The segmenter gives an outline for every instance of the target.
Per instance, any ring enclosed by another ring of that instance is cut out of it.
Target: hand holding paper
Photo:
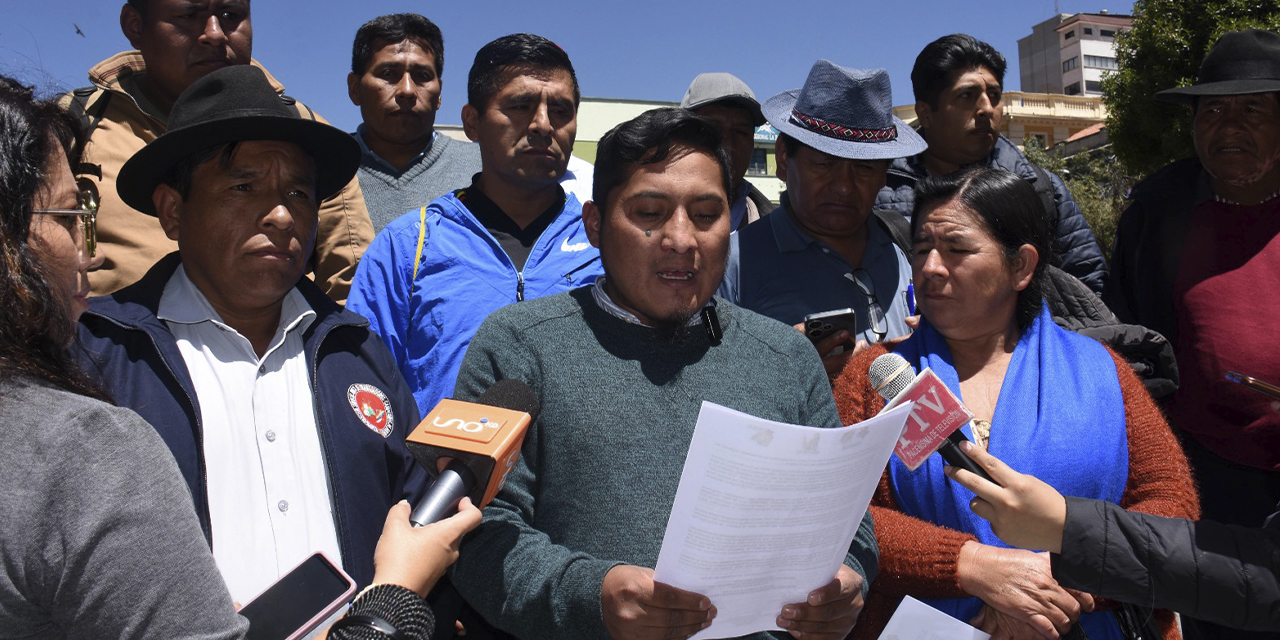
[[[654,580],[706,596],[716,613],[711,625],[692,637],[730,637],[779,628],[819,638],[841,638],[853,625],[862,606],[862,577],[844,564],[878,481],[910,410],[905,406],[851,427],[824,429],[768,421],[704,402],[689,449],[654,574]]]
[[[826,585],[811,592],[805,603],[795,603],[784,606],[776,624],[795,635],[797,631],[803,633],[805,638],[842,640],[851,631],[865,603],[862,594],[862,577],[844,564],[838,570],[836,578]]]
[[[602,606],[606,628],[614,640],[636,640],[686,638],[710,625],[717,612],[705,596],[653,581],[653,571],[647,568],[628,565],[614,566],[606,575],[602,589]]]

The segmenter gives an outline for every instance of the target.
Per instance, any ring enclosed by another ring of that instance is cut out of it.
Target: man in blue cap
[[[894,237],[906,238],[900,217],[872,214],[877,192],[884,186],[890,160],[919,153],[927,147],[923,139],[892,113],[890,80],[884,69],[857,70],[820,60],[814,64],[803,87],[771,97],[762,107],[765,117],[780,132],[776,145],[778,177],[786,183],[781,205],[763,220],[732,235],[728,264],[719,295],[746,308],[788,324],[798,324],[809,314],[847,308],[856,313],[856,336],[840,330],[817,344],[829,372],[838,371],[851,352],[837,349],[841,344],[855,340],[874,342],[907,334],[908,306],[904,295],[910,281],[910,264]]]

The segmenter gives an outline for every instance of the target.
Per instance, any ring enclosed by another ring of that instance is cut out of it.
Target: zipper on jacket
[[[523,275],[521,271],[517,271],[517,275],[518,281],[516,293],[516,301],[519,302],[524,300],[524,282]]]

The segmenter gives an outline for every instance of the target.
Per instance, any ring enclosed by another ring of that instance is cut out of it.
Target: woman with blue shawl
[[[1184,455],[1156,406],[1126,362],[1095,340],[1058,328],[1045,305],[1042,293],[1051,256],[1052,227],[1031,184],[1012,173],[997,169],[978,168],[924,181],[918,189],[912,223],[913,282],[922,319],[916,333],[892,348],[919,369],[931,368],[976,416],[963,430],[968,438],[1022,472],[1038,476],[1064,494],[1105,500],[1133,510],[1174,517],[1198,517],[1197,499]],[[1048,554],[1009,548],[968,508],[974,494],[944,476],[942,458],[936,454],[913,472],[893,457],[873,501],[872,511],[881,555],[880,571],[853,637],[876,638],[903,596],[910,595],[990,633],[995,640],[1061,637],[1078,622],[1091,640],[1124,639],[1109,603],[1060,587],[1051,576]],[[884,405],[867,380],[868,365],[888,349],[879,344],[855,356],[832,385],[846,425],[875,415]],[[1166,638],[1179,638],[1170,613],[1157,617]]]

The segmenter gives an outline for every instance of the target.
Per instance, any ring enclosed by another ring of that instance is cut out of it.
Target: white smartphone
[[[304,637],[355,597],[355,583],[345,572],[322,553],[316,552],[244,606],[239,613],[251,622],[246,640],[297,640]]]

